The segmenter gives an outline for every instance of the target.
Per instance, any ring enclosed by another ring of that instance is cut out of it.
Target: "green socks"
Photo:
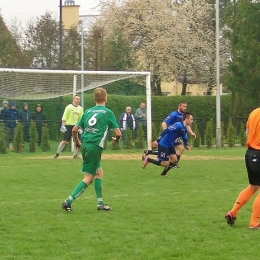
[[[75,188],[71,194],[67,199],[66,201],[68,205],[71,205],[73,201],[77,198],[84,192],[87,187],[87,185],[85,182],[81,181]],[[104,205],[102,197],[102,179],[96,178],[94,180],[94,184],[96,195],[98,205]]]
[[[102,179],[96,178],[94,179],[94,183],[96,195],[98,205],[104,205],[102,197]]]
[[[87,187],[87,184],[85,182],[81,181],[75,188],[71,194],[66,201],[67,203],[67,204],[71,205],[73,201],[77,198],[84,192]]]

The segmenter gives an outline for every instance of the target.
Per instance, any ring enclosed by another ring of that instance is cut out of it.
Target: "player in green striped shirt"
[[[83,180],[76,186],[71,194],[61,205],[63,209],[69,212],[72,210],[72,202],[81,195],[90,184],[94,181],[95,189],[97,200],[97,210],[111,210],[111,207],[103,203],[102,192],[102,183],[103,171],[101,167],[101,155],[103,150],[106,137],[109,129],[113,129],[115,133],[116,137],[113,137],[113,142],[118,144],[121,134],[117,121],[113,112],[105,106],[107,99],[107,94],[105,89],[101,88],[97,88],[94,92],[94,98],[96,102],[96,106],[93,107],[86,110],[84,114],[77,124],[72,128],[72,134],[77,148],[81,148],[81,150],[83,161],[81,170],[84,175]],[[79,129],[83,129],[83,135],[81,141],[79,139],[77,134]]]

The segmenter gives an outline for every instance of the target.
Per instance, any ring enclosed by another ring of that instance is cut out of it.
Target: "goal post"
[[[77,93],[81,93],[83,97],[85,91],[106,85],[110,83],[126,79],[140,77],[145,77],[146,95],[147,121],[147,144],[149,149],[151,149],[152,136],[151,103],[151,87],[150,72],[128,71],[89,71],[67,70],[56,70],[34,69],[24,69],[4,68],[0,68],[0,98],[6,99],[35,100],[47,99]],[[76,75],[76,80],[74,79]]]

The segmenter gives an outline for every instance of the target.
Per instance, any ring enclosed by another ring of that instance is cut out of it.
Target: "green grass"
[[[139,260],[188,259],[209,260],[235,259],[242,260],[255,259],[258,251],[259,231],[248,228],[253,199],[240,211],[235,226],[231,227],[225,223],[224,214],[231,209],[240,190],[247,186],[247,177],[244,164],[245,148],[196,150],[186,152],[177,170],[171,170],[169,178],[160,177],[161,167],[149,164],[145,170],[141,169],[141,160],[123,161],[104,160],[102,164],[104,171],[103,194],[105,202],[114,208],[112,212],[97,212],[94,188],[92,184],[73,205],[74,207],[71,213],[64,212],[60,207],[61,202],[69,195],[82,176],[80,172],[81,160],[38,158],[42,153],[20,155],[13,153],[0,156],[0,200],[1,204],[0,217],[0,259],[16,260],[35,259],[60,259],[123,260],[134,259]],[[201,155],[205,159],[198,159]]]

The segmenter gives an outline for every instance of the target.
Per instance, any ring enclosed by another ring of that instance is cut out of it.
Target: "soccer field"
[[[169,172],[170,178],[161,177],[160,173],[163,168],[150,164],[143,171],[139,153],[132,156],[140,159],[124,159],[120,155],[120,160],[104,159],[102,165],[104,170],[103,193],[104,201],[114,209],[110,212],[97,211],[95,194],[93,184],[74,203],[72,212],[68,213],[61,209],[60,204],[71,192],[74,187],[82,178],[80,171],[81,160],[71,160],[71,155],[67,158],[53,159],[50,154],[40,158],[41,153],[32,155],[23,155],[12,153],[0,156],[0,199],[1,203],[0,240],[0,259],[16,260],[35,259],[57,259],[123,260],[134,259],[138,260],[189,259],[203,260],[213,259],[217,260],[228,259],[245,260],[257,258],[259,230],[250,230],[248,227],[253,199],[240,211],[235,226],[231,227],[226,224],[224,215],[232,206],[240,190],[247,185],[247,177],[244,164],[245,148],[196,150],[186,152],[180,162],[180,168]]]

